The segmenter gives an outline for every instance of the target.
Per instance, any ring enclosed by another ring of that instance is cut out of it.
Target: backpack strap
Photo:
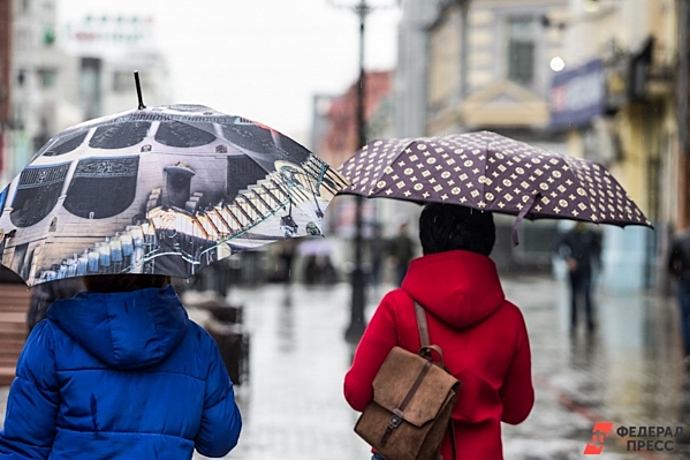
[[[429,331],[426,317],[426,313],[424,309],[417,301],[413,299],[415,310],[421,346],[426,347],[430,346]],[[457,451],[456,442],[454,434],[454,425],[452,417],[449,420],[448,429],[451,441],[452,455],[452,460],[456,460],[457,456]]]
[[[418,330],[419,331],[421,347],[428,347],[430,344],[428,328],[428,325],[425,312],[422,306],[416,301],[414,301]]]

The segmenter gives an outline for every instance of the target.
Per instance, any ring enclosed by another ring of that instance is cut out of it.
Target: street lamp
[[[354,240],[355,260],[354,268],[351,274],[351,313],[350,322],[345,333],[345,339],[351,343],[357,343],[361,337],[365,328],[364,313],[366,301],[365,296],[365,280],[362,266],[363,244],[363,221],[362,210],[364,198],[358,194],[355,198],[355,236]],[[328,0],[330,4],[336,7],[347,8],[356,13],[359,19],[359,74],[357,90],[356,120],[358,132],[358,148],[364,147],[366,141],[365,101],[366,97],[364,59],[365,25],[367,15],[374,9],[366,0],[360,0],[358,4],[353,6],[347,6]]]

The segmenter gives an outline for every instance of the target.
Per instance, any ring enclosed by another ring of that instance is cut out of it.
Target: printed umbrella
[[[177,105],[146,108],[141,105],[139,109],[85,122],[59,133],[36,153],[29,164],[0,194],[0,259],[4,265],[19,274],[29,286],[59,278],[112,273],[146,273],[188,278],[206,265],[246,249],[294,236],[320,235],[323,212],[332,198],[347,182],[324,162],[293,140],[268,127],[241,117],[224,114],[200,105]]]
[[[523,218],[534,219],[543,218],[566,219],[617,225],[652,225],[606,168],[595,162],[561,155],[487,131],[477,132],[439,137],[377,140],[369,143],[341,166],[340,171],[352,183],[339,193],[370,197],[386,197],[422,203],[448,203],[464,205],[478,210],[517,215],[512,238],[517,245],[517,227]]]

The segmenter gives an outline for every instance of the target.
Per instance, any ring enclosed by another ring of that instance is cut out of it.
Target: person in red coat
[[[430,342],[443,348],[445,367],[462,383],[453,416],[458,459],[483,460],[502,460],[501,422],[517,425],[526,419],[535,403],[531,374],[531,355],[527,329],[521,311],[505,298],[494,262],[489,257],[495,241],[495,228],[492,214],[457,205],[429,204],[422,210],[419,222],[419,234],[424,255],[412,261],[401,287],[386,294],[371,319],[357,347],[352,364],[344,379],[344,397],[354,410],[363,411],[373,398],[373,379],[391,349],[396,345],[416,353],[421,346],[414,308],[414,299],[425,309],[429,328]],[[452,459],[450,437],[447,433],[440,449],[445,460]],[[374,460],[383,458],[374,452]]]

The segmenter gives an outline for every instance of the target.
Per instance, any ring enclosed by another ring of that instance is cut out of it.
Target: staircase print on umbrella
[[[31,162],[0,194],[0,261],[31,285],[60,278],[115,273],[149,273],[188,278],[209,264],[244,250],[287,238],[320,234],[325,209],[336,193],[349,183],[340,174],[297,142],[266,126],[241,117],[223,114],[203,106],[178,105],[139,109],[83,123],[59,133],[35,154]]]

